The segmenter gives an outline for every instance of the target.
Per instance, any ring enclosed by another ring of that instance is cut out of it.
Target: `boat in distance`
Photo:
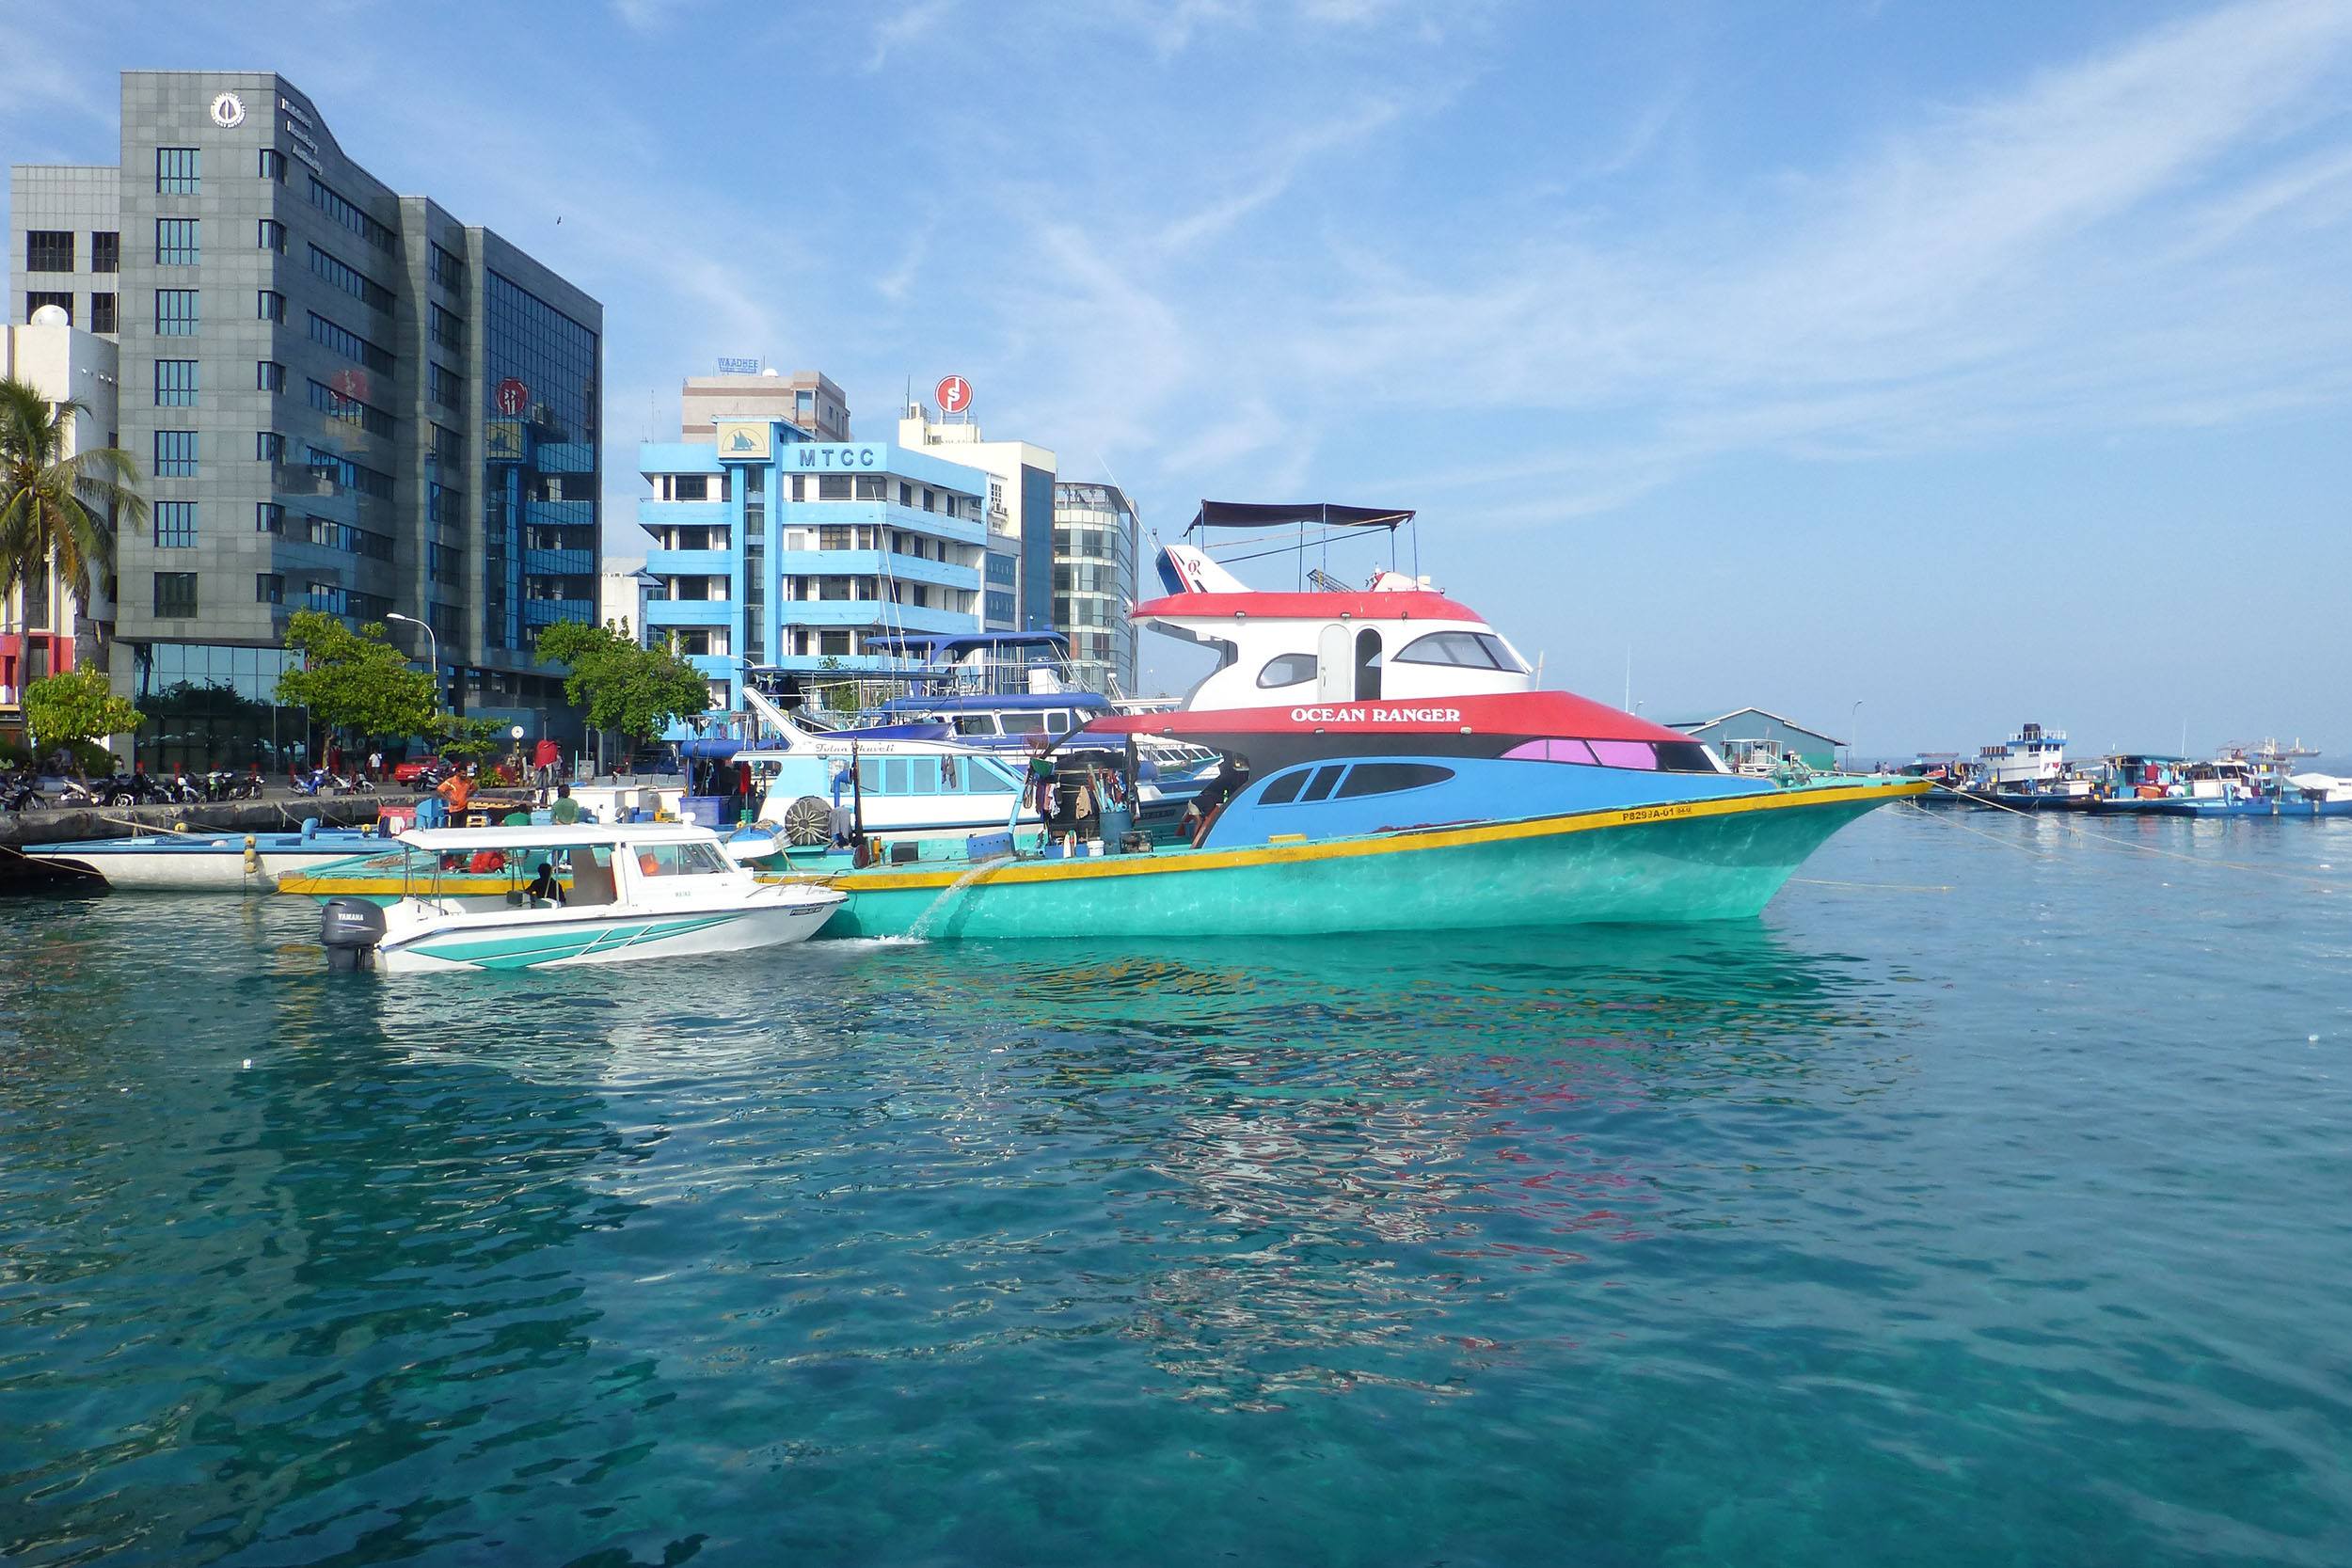
[[[219,831],[163,832],[103,839],[30,844],[19,851],[27,859],[69,872],[98,878],[115,890],[148,892],[272,892],[281,875],[299,872],[385,846],[388,841],[372,829],[324,828],[311,818],[299,832]]]
[[[412,831],[398,836],[407,860],[405,892],[387,905],[358,897],[329,897],[321,908],[321,941],[333,969],[398,973],[524,969],[655,960],[762,949],[803,941],[844,905],[843,894],[803,882],[768,883],[727,856],[709,829],[681,824],[568,825]],[[503,888],[485,889],[490,878],[503,878]]]

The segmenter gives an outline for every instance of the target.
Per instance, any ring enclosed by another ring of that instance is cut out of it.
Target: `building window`
[[[463,377],[435,362],[428,361],[428,396],[436,404],[453,410],[464,410],[465,381]]]
[[[435,302],[429,306],[429,333],[432,343],[456,353],[462,353],[467,345],[462,319]]]
[[[155,360],[155,404],[159,406],[191,406],[196,404],[199,391],[198,360]]]
[[[69,292],[27,292],[27,318],[28,324],[38,311],[54,305],[64,311],[70,325],[72,318],[73,295]]]
[[[94,231],[91,235],[91,269],[92,273],[114,274],[119,271],[119,231]]]
[[[200,260],[199,220],[188,218],[161,218],[156,220],[156,258],[159,265],[196,265]]]
[[[805,476],[796,472],[790,475],[789,499],[796,502],[805,500]]]
[[[279,606],[283,601],[284,579],[282,574],[265,573],[256,575],[256,597],[258,602]]]
[[[818,475],[818,500],[847,500],[852,499],[852,476],[839,474]]]
[[[192,572],[183,573],[158,573],[153,575],[153,613],[159,618],[193,618],[199,613],[198,575]]]
[[[278,534],[282,531],[284,513],[282,504],[274,502],[261,502],[256,504],[256,531]]]
[[[199,156],[198,148],[159,148],[155,150],[156,190],[159,194],[196,194],[199,188]]]
[[[199,291],[190,289],[156,290],[155,296],[156,333],[160,336],[196,336],[199,325]]]
[[[744,469],[744,491],[746,498],[762,497],[765,493],[765,468],[753,467]]]
[[[257,245],[259,248],[283,255],[287,248],[285,226],[278,220],[267,218],[258,220]]]
[[[115,334],[118,330],[117,295],[111,293],[93,293],[90,297],[89,331],[102,334]]]
[[[337,420],[359,426],[371,434],[389,436],[396,435],[396,421],[391,415],[356,397],[313,380],[308,382],[310,405]],[[343,372],[353,380],[361,379],[351,372]]]
[[[258,161],[258,177],[283,183],[286,178],[287,166],[286,155],[282,150],[273,148],[265,148],[259,150]]]
[[[26,269],[32,272],[57,272],[70,273],[75,270],[75,234],[71,231],[32,230],[27,232]]]
[[[310,264],[314,274],[360,300],[371,308],[389,314],[392,311],[393,297],[389,290],[331,254],[315,245],[309,246]]]
[[[850,634],[846,630],[823,630],[818,633],[818,651],[821,656],[835,657],[846,656],[850,653]]]
[[[707,499],[707,475],[678,475],[675,481],[674,499],[683,501],[700,501]]]
[[[157,501],[152,508],[154,545],[159,547],[194,547],[198,542],[197,503],[192,501]]]
[[[282,324],[285,320],[286,303],[284,295],[275,291],[263,290],[257,293],[257,317],[261,320]]]
[[[393,248],[394,241],[391,230],[326,184],[314,174],[309,182],[310,198],[315,206],[350,230],[378,248],[389,251]]]
[[[878,475],[854,475],[857,499],[866,500],[887,500],[887,479]]]
[[[329,347],[373,370],[391,374],[394,368],[393,356],[387,351],[333,322],[313,312],[309,315],[310,337],[314,341]]]
[[[194,477],[198,472],[197,433],[192,431],[159,430],[153,433],[153,453],[152,473],[157,477]]]
[[[286,382],[285,366],[274,361],[262,360],[257,362],[257,390],[272,392],[283,392]]]
[[[259,432],[256,437],[256,460],[274,463],[283,463],[285,455],[285,446],[283,435],[274,432]]]
[[[464,278],[462,263],[456,256],[437,245],[433,245],[429,246],[428,268],[430,281],[453,292],[462,291]]]

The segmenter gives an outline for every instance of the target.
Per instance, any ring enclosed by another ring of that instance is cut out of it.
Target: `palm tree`
[[[147,505],[134,488],[140,477],[132,455],[118,447],[92,448],[65,456],[75,417],[89,411],[79,402],[52,403],[31,385],[0,376],[0,597],[21,580],[46,570],[51,560],[86,610],[94,601],[93,577],[102,578],[114,567],[117,515],[135,527],[147,515]]]

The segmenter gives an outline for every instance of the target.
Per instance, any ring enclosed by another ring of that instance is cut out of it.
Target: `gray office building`
[[[51,304],[120,345],[120,444],[146,470],[151,523],[119,540],[111,675],[149,716],[139,751],[148,765],[281,763],[299,755],[304,716],[273,704],[287,616],[304,607],[366,622],[398,612],[431,626],[392,628],[437,654],[449,704],[568,739],[560,682],[534,662],[534,637],[548,623],[596,618],[599,571],[601,306],[489,230],[461,223],[426,198],[398,196],[344,155],[318,108],[290,83],[266,72],[130,71],[123,74],[119,166],[19,166],[11,169],[11,320]]]

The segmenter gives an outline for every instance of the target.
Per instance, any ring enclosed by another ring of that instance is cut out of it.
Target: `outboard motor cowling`
[[[351,972],[373,967],[374,953],[386,936],[388,927],[384,909],[367,898],[337,897],[326,900],[322,909],[320,940],[326,953],[330,972]]]

